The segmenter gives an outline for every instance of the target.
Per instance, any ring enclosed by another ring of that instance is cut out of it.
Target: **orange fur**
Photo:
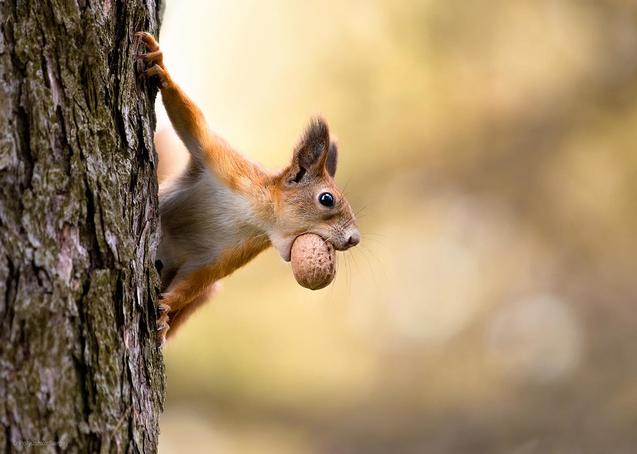
[[[219,283],[218,281],[206,288],[206,289],[202,294],[180,309],[172,313],[170,317],[170,328],[167,334],[167,338],[171,338],[176,332],[179,327],[195,312],[202,306],[213,298],[218,291]]]
[[[177,328],[197,309],[211,299],[214,293],[213,289],[215,284],[222,278],[227,276],[250,261],[271,244],[267,238],[260,237],[250,239],[231,250],[224,251],[213,264],[199,268],[169,287],[163,298],[162,302],[169,307],[169,326],[168,337],[172,337],[176,332]]]
[[[146,76],[158,78],[164,105],[175,130],[188,149],[192,158],[188,168],[160,198],[162,234],[158,256],[165,268],[162,272],[163,297],[161,306],[164,311],[158,322],[163,341],[170,327],[170,334],[211,297],[218,281],[247,263],[272,243],[285,260],[289,260],[292,242],[300,234],[310,232],[321,236],[339,250],[344,250],[358,243],[359,237],[352,210],[333,180],[336,168],[337,146],[331,141],[327,124],[319,117],[312,122],[294,152],[292,163],[280,173],[272,174],[246,159],[208,129],[202,112],[172,79],[165,67],[159,45],[151,35],[142,32],[138,34],[151,52],[141,57],[151,65],[145,72]],[[328,206],[320,202],[320,196],[327,192],[333,197],[333,203]]]
[[[269,245],[269,241],[265,238],[251,239],[239,245],[233,249],[222,252],[214,263],[197,269],[169,288],[166,293],[170,300],[171,311],[176,311],[181,309],[195,299],[199,297],[206,292],[208,287],[218,280],[229,275],[234,271],[248,262],[262,251]]]

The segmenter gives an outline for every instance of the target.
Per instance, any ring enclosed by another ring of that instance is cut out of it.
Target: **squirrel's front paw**
[[[163,54],[158,43],[152,35],[146,32],[137,32],[135,36],[139,37],[146,46],[149,52],[140,54],[136,57],[144,61],[145,67],[141,74],[145,78],[158,77],[160,87],[164,88],[168,87],[170,81],[170,77],[163,63]]]
[[[163,347],[166,341],[166,337],[169,329],[170,329],[169,322],[169,314],[170,306],[161,302],[159,305],[160,315],[157,320],[157,330],[159,334],[160,342],[160,347]]]

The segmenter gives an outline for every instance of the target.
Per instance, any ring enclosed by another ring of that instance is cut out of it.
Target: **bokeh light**
[[[210,126],[252,159],[277,169],[289,162],[293,146],[311,115],[323,113],[340,145],[338,180],[358,214],[362,244],[339,257],[337,280],[325,290],[312,292],[299,287],[275,250],[269,250],[224,281],[220,294],[189,321],[165,350],[169,391],[161,425],[160,452],[279,453],[633,452],[637,443],[637,358],[631,349],[636,340],[637,260],[637,4],[631,1],[521,0],[512,1],[370,0],[309,2],[240,0],[220,1],[186,0],[167,4],[160,40],[170,72],[205,112]],[[177,173],[185,152],[160,112],[157,137],[163,180]]]

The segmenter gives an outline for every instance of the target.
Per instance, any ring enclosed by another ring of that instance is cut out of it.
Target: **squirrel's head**
[[[296,237],[304,233],[315,233],[331,243],[338,250],[345,250],[359,243],[360,236],[351,207],[335,183],[334,178],[337,162],[337,147],[335,142],[331,141],[328,127],[325,121],[320,117],[312,120],[294,151],[291,164],[278,175],[275,181],[277,195],[274,201],[276,221],[274,227],[270,233],[270,239],[284,260],[289,261],[292,244]]]

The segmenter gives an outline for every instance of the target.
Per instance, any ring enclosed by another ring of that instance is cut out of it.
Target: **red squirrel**
[[[291,164],[279,172],[273,173],[250,161],[208,129],[202,112],[172,79],[163,62],[163,55],[155,38],[146,32],[137,32],[137,36],[145,43],[148,52],[138,56],[147,64],[143,76],[158,78],[164,106],[175,130],[190,153],[190,162],[185,171],[166,189],[159,193],[161,237],[157,255],[161,268],[162,289],[158,330],[163,344],[194,310],[210,299],[217,287],[216,282],[247,263],[272,244],[285,261],[289,261],[292,245],[296,237],[304,233],[315,233],[342,251],[359,244],[360,236],[352,209],[334,181],[337,161],[337,146],[330,138],[328,126],[322,118],[313,119],[294,150]]]

